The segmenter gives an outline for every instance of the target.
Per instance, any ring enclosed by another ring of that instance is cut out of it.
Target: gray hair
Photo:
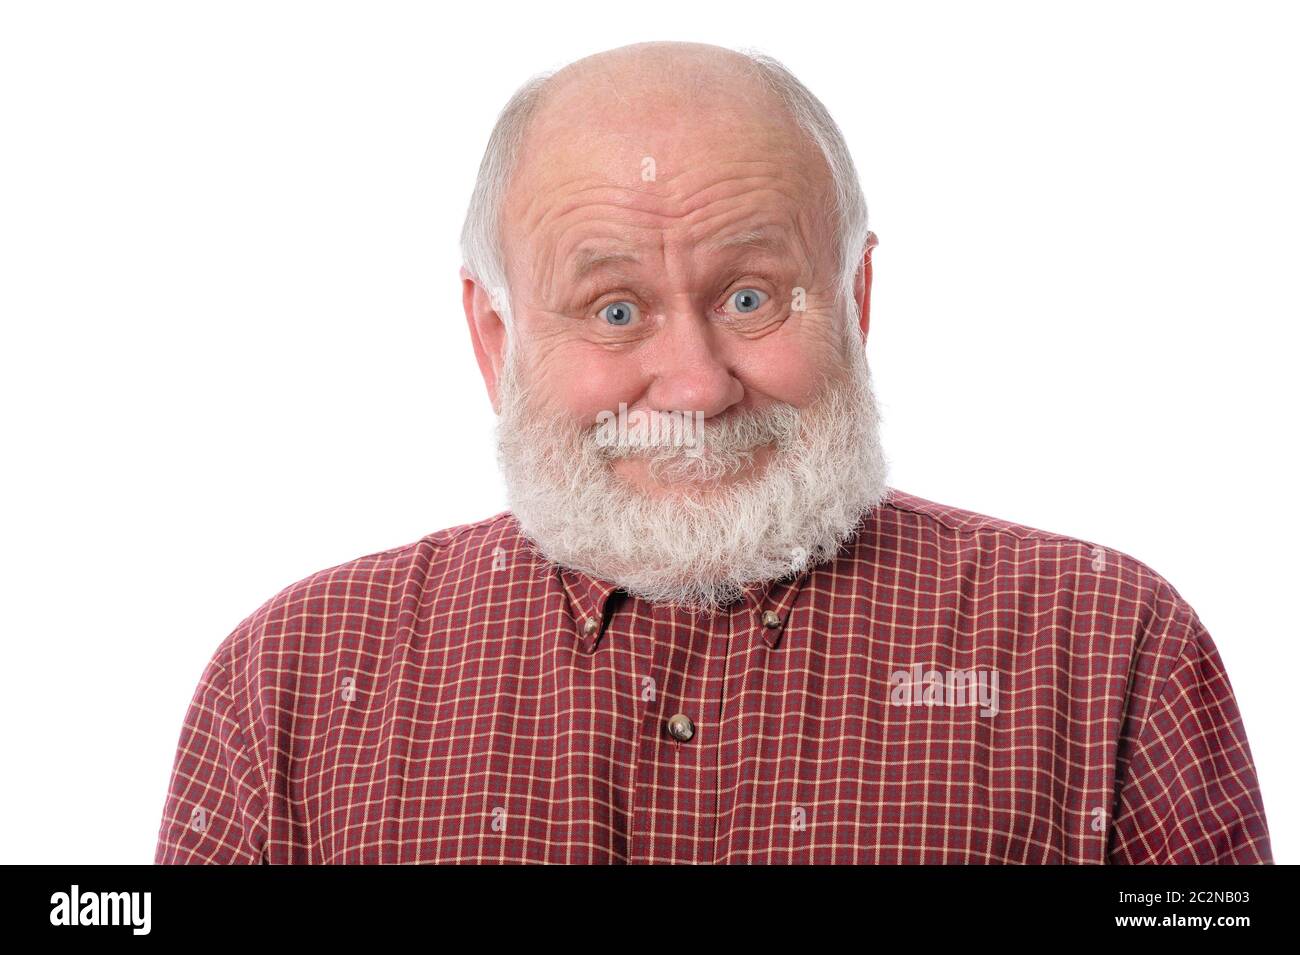
[[[488,140],[461,233],[461,249],[465,269],[493,296],[494,306],[505,323],[509,337],[513,337],[505,262],[500,236],[500,218],[505,196],[530,122],[538,108],[554,70],[535,75],[515,92],[500,114]],[[785,105],[796,123],[820,150],[827,163],[833,185],[831,217],[837,233],[839,262],[838,292],[852,322],[858,321],[854,285],[869,238],[867,205],[847,142],[826,107],[780,61],[754,50],[744,49],[736,51],[747,59],[754,76]]]

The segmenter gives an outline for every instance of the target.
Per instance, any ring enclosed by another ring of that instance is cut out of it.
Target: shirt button
[[[588,618],[584,619],[583,628],[584,635],[591,636],[598,628],[598,622],[593,618]]]
[[[675,714],[667,722],[668,731],[673,738],[681,742],[689,741],[694,736],[694,727],[690,718],[683,714]]]
[[[762,620],[763,626],[769,629],[775,629],[779,627],[781,623],[781,618],[776,612],[769,610],[763,613]]]

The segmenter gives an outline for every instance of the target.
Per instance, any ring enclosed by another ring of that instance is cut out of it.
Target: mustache
[[[710,419],[684,412],[648,412],[627,414],[624,406],[614,429],[612,416],[604,418],[604,422],[586,430],[582,439],[588,453],[606,462],[636,458],[647,462],[651,475],[662,481],[717,479],[737,474],[752,466],[758,449],[770,446],[778,450],[790,447],[799,437],[801,425],[801,411],[792,405],[778,402],[758,408],[741,409]]]
[[[637,455],[666,456],[749,451],[766,444],[788,444],[798,436],[801,412],[793,405],[777,402],[766,406],[728,412],[718,417],[706,419],[699,413],[622,410],[616,420],[614,412],[603,412],[599,423],[584,429],[583,441],[598,449],[604,457],[621,458]]]

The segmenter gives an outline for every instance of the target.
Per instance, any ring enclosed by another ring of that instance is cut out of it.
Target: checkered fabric
[[[536,553],[509,512],[320,571],[282,590],[240,623],[216,649],[185,716],[156,850],[161,863],[1271,863],[1266,819],[1248,744],[1223,664],[1204,626],[1174,588],[1144,563],[1103,546],[941,505],[893,489],[834,560],[785,580],[751,588],[742,600],[710,616],[647,603],[604,581],[549,564]]]

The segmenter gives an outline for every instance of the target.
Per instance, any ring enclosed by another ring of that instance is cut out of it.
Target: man
[[[499,421],[499,450],[512,510],[319,572],[279,592],[233,630],[207,667],[185,721],[157,849],[157,862],[1270,863],[1269,836],[1248,744],[1224,669],[1204,625],[1171,585],[1137,559],[1095,544],[947,507],[887,487],[866,354],[874,242],[850,154],[825,108],[774,60],[702,45],[654,43],[604,52],[527,83],[505,108],[490,139],[464,229],[463,299],[474,351]]]

